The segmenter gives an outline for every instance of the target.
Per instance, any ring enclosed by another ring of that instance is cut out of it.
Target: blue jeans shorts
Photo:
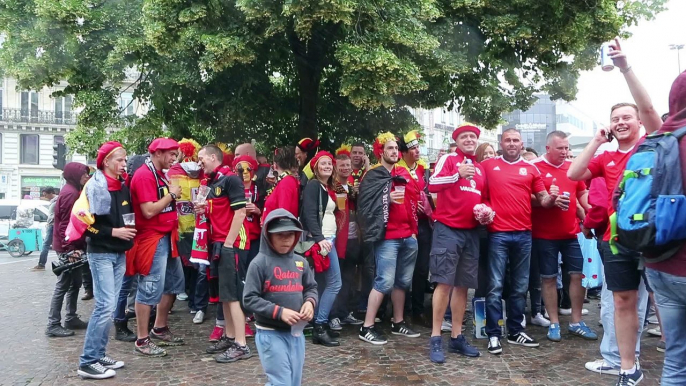
[[[558,240],[533,239],[533,245],[534,255],[538,255],[540,276],[547,279],[558,277],[559,269],[559,255],[561,254],[563,263],[565,267],[564,272],[570,274],[583,274],[583,257],[578,239],[574,239]]]
[[[157,246],[149,274],[145,276],[139,275],[138,288],[136,298],[137,303],[153,306],[159,303],[163,294],[179,294],[185,292],[185,282],[184,275],[180,258],[172,258],[171,253],[170,236],[167,235],[161,238]]]
[[[411,237],[399,239],[382,240],[375,243],[376,275],[373,288],[379,292],[385,294],[389,294],[394,287],[404,290],[409,290],[411,286],[418,249],[418,244],[417,240]]]

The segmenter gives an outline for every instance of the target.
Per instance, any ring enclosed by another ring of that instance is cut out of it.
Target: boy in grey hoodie
[[[295,336],[291,333],[291,327],[299,322],[312,320],[317,299],[317,287],[312,270],[304,258],[292,253],[302,233],[302,225],[291,213],[283,209],[278,209],[269,213],[263,225],[259,252],[250,264],[245,281],[243,297],[245,308],[255,314],[257,331],[255,340],[261,362],[268,379],[268,385],[274,384],[295,386],[301,384],[305,353],[305,340],[303,335]]]

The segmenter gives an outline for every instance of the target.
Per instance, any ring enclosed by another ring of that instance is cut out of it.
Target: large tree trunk
[[[333,47],[339,25],[328,25],[315,27],[309,40],[304,41],[299,38],[291,25],[287,34],[293,54],[298,77],[299,105],[299,138],[309,137],[318,138],[317,112],[319,95],[319,88],[322,78],[323,70],[329,59],[329,54]]]

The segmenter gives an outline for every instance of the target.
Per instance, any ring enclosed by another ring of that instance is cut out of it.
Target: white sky
[[[630,38],[622,42],[622,49],[627,55],[629,63],[641,82],[647,90],[659,115],[668,112],[668,96],[672,83],[678,74],[677,51],[668,49],[670,44],[686,44],[686,28],[684,28],[684,17],[686,13],[686,0],[670,0],[667,4],[668,10],[658,14],[654,20],[638,22],[640,24],[629,29],[632,34]],[[603,72],[599,66],[592,71],[582,73],[579,78],[577,98],[573,104],[596,121],[605,124],[609,123],[610,106],[620,102],[634,102],[622,75],[616,67],[612,72]],[[682,71],[686,70],[686,48],[680,51]]]

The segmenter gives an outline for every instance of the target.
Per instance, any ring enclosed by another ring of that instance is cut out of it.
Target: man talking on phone
[[[617,256],[612,253],[609,246],[611,232],[609,224],[604,235],[601,249],[603,253],[607,291],[603,291],[605,299],[612,291],[613,301],[601,302],[604,307],[601,317],[605,331],[601,348],[602,360],[588,363],[585,367],[592,371],[619,374],[618,386],[638,384],[644,377],[641,369],[637,368],[635,359],[640,350],[638,344],[648,295],[641,283],[641,271],[639,271],[639,253],[620,247]],[[615,212],[612,203],[613,192],[621,179],[629,158],[640,139],[640,125],[644,126],[648,135],[662,126],[662,120],[654,108],[650,98],[629,65],[626,56],[621,50],[619,39],[610,44],[610,56],[625,78],[636,104],[628,103],[618,103],[611,108],[611,120],[610,127],[599,130],[583,151],[572,163],[567,176],[574,181],[582,181],[598,177],[604,177],[608,191],[608,214]],[[618,150],[605,152],[597,157],[592,158],[600,146],[613,138],[618,140]],[[613,349],[615,338],[620,356]],[[614,305],[614,321],[610,309]],[[641,297],[639,302],[639,286]]]

